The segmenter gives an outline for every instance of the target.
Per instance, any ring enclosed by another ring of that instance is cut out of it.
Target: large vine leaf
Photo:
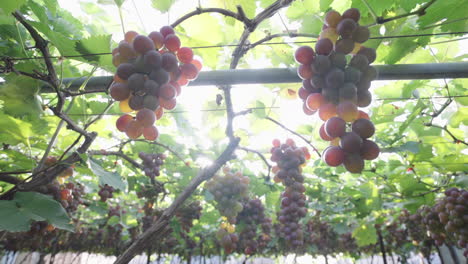
[[[95,175],[99,177],[99,181],[100,185],[102,185],[106,184],[113,187],[121,190],[125,190],[126,188],[126,184],[125,182],[119,174],[115,172],[111,172],[107,171],[101,166],[99,161],[90,158],[88,159],[89,165],[89,167]]]
[[[0,6],[0,10],[4,10],[2,11],[7,14],[12,12],[19,8],[24,4],[26,3],[26,0],[5,0],[7,1],[2,1],[2,5]]]

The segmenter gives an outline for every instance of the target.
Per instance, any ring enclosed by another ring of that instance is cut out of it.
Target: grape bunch
[[[57,179],[60,184],[63,184],[67,178],[73,176],[74,172],[73,166],[69,166],[57,176]],[[56,157],[52,156],[48,156],[45,160],[44,164],[46,167],[50,167],[57,164],[58,163],[58,159]]]
[[[243,210],[242,200],[248,197],[248,185],[250,181],[249,177],[243,176],[241,172],[232,172],[229,167],[223,167],[224,176],[215,175],[212,179],[205,184],[205,188],[214,196],[214,199],[217,203],[217,208],[221,215],[226,217],[229,223],[234,224],[236,223],[236,218],[239,212]]]
[[[307,148],[303,147],[300,148],[296,147],[295,142],[291,139],[287,139],[283,145],[278,139],[274,139],[271,151],[271,161],[278,163],[273,169],[275,182],[282,182],[286,189],[281,195],[281,209],[278,215],[278,219],[281,224],[280,229],[280,237],[284,238],[290,248],[296,248],[303,245],[303,234],[301,224],[299,223],[300,219],[306,216],[307,210],[305,206],[306,198],[304,194],[305,188],[303,184],[304,180],[302,173],[302,169],[301,165],[305,164],[306,160],[310,158]]]
[[[347,10],[342,14],[332,10],[327,13],[325,19],[326,23],[315,46],[315,50],[309,46],[303,46],[298,48],[295,53],[295,59],[299,63],[298,72],[299,77],[303,79],[302,86],[297,93],[303,101],[303,110],[308,115],[312,115],[317,112],[321,120],[325,122],[320,128],[320,137],[326,141],[330,141],[330,147],[323,152],[323,158],[326,164],[334,167],[343,164],[347,171],[354,173],[360,173],[364,167],[364,160],[374,160],[378,155],[381,149],[370,138],[375,132],[374,126],[366,113],[357,108],[370,106],[372,97],[369,91],[371,81],[376,79],[378,73],[375,67],[368,65],[377,59],[375,49],[366,47],[361,44],[369,39],[370,34],[367,27],[359,25],[360,14],[358,9],[352,8]],[[352,54],[352,58],[348,61],[347,54]]]
[[[430,232],[432,237],[437,245],[441,245],[445,241],[450,243],[452,239],[459,247],[464,249],[464,256],[468,258],[468,191],[456,188],[451,188],[445,191],[445,196],[436,203],[433,208],[425,207],[423,208],[421,213],[423,217],[423,222]]]
[[[141,152],[139,154],[139,158],[143,160],[144,171],[145,175],[149,177],[153,182],[155,177],[160,175],[160,166],[162,166],[166,157],[165,155],[161,153],[157,154],[153,154]]]
[[[85,193],[84,188],[84,186],[78,183],[67,182],[61,191],[61,201],[62,205],[66,210],[66,211],[70,213],[75,211],[77,210],[79,205],[83,203],[82,197]]]
[[[100,197],[100,201],[105,202],[106,202],[108,198],[112,198],[113,196],[113,192],[116,190],[113,187],[106,184],[104,186],[100,186],[100,191],[99,189],[98,194]]]
[[[317,214],[307,222],[305,228],[307,236],[306,235],[305,242],[308,244],[314,245],[318,250],[320,252],[326,254],[331,254],[338,250],[339,245],[339,239],[338,235],[328,223],[320,219],[320,214]]]
[[[270,238],[269,235],[271,228],[271,219],[265,216],[265,209],[260,199],[251,199],[244,202],[243,209],[237,216],[237,223],[240,223],[243,227],[240,233],[239,238],[239,243],[245,254],[250,255],[255,254],[259,248],[265,247]],[[261,234],[257,237],[257,229],[261,229]]]
[[[184,206],[178,209],[175,214],[177,218],[178,218],[181,225],[182,230],[184,230],[188,234],[190,230],[193,225],[193,220],[198,219],[200,219],[202,210],[203,209],[199,201],[195,201],[185,206]]]
[[[239,238],[237,234],[232,232],[231,232],[225,228],[220,228],[216,233],[216,237],[220,243],[220,244],[224,249],[227,255],[233,252],[237,247],[237,243],[239,242]]]
[[[176,105],[176,98],[181,92],[181,86],[187,85],[189,81],[196,78],[202,66],[201,61],[194,59],[193,49],[186,47],[181,47],[181,42],[171,26],[164,26],[158,31],[151,32],[148,36],[140,35],[132,30],[125,33],[125,40],[121,41],[118,47],[113,50],[113,63],[117,68],[113,83],[109,89],[109,93],[113,99],[119,101],[120,110],[125,114],[119,117],[116,122],[116,126],[119,131],[124,132],[131,139],[135,139],[143,135],[146,140],[154,140],[158,137],[159,133],[154,123],[163,116],[163,109],[172,110]],[[131,115],[132,111],[136,111],[135,116]]]

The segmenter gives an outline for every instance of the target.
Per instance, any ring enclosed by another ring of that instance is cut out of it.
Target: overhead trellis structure
[[[302,82],[297,73],[296,68],[268,68],[266,69],[246,69],[224,70],[208,71],[200,72],[199,77],[188,85],[192,86],[221,85],[252,84],[292,83]],[[400,80],[423,79],[443,79],[468,78],[468,62],[460,62],[456,63],[437,63],[415,64],[377,65],[375,65],[379,73],[377,80]],[[67,78],[62,82],[72,90],[77,90],[86,83],[86,90],[97,92],[106,88],[112,80],[113,76],[98,76],[89,79],[85,77],[77,78]],[[53,92],[47,85],[43,90],[45,92]]]

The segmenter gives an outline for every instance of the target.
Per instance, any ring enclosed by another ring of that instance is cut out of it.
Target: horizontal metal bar
[[[189,84],[190,86],[213,85],[257,84],[286,83],[297,83],[302,81],[297,75],[296,68],[268,68],[264,69],[245,69],[206,71],[200,72],[198,78]],[[379,72],[378,80],[404,80],[419,79],[468,78],[468,62],[458,62],[456,63],[439,63],[417,64],[378,65],[375,65]],[[112,76],[101,76],[97,77],[93,77],[87,82],[86,90],[97,90],[105,88],[112,81]],[[70,90],[77,90],[88,78],[82,77],[80,78],[68,78],[63,81],[65,85],[70,84]],[[49,92],[52,90],[48,87],[44,87],[43,92]]]

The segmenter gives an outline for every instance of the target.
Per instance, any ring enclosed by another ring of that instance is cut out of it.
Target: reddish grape
[[[308,108],[315,111],[319,109],[321,105],[323,105],[325,101],[323,96],[319,93],[310,93],[306,99],[306,104]]]
[[[377,144],[373,141],[369,140],[363,140],[363,142],[360,151],[361,157],[366,160],[373,160],[378,157],[379,153],[380,153],[380,149]]]
[[[178,58],[180,62],[185,63],[190,63],[193,59],[194,54],[193,53],[192,49],[188,47],[181,47],[177,52],[177,58]]]
[[[197,78],[198,74],[198,70],[196,66],[190,63],[186,64],[184,64],[180,66],[181,74],[188,80],[193,80]]]
[[[138,36],[138,33],[134,31],[129,31],[125,33],[124,38],[127,43],[132,43],[136,36]]]
[[[341,20],[342,18],[342,17],[339,12],[338,12],[334,10],[330,10],[330,11],[326,13],[325,17],[325,21],[326,25],[330,27],[335,28]]]
[[[337,114],[337,106],[331,103],[325,103],[320,106],[318,113],[319,113],[319,117],[324,121],[326,121]]]
[[[342,118],[344,121],[349,122],[350,122],[356,119],[359,113],[358,114],[358,109],[356,105],[353,103],[349,101],[339,102],[337,109],[337,112],[338,116]]]
[[[361,138],[365,139],[370,137],[374,134],[375,130],[375,128],[372,122],[367,119],[358,119],[352,123],[352,131],[361,136]]]
[[[346,170],[352,173],[361,173],[364,168],[364,161],[359,154],[346,154],[345,157],[343,164],[344,164]]]
[[[357,23],[359,21],[360,17],[360,11],[356,8],[351,8],[347,10],[342,14],[343,19],[347,18],[351,19]]]
[[[123,41],[119,43],[118,50],[121,57],[122,58],[125,60],[132,59],[137,57],[136,51],[133,48],[128,42]]]
[[[309,109],[305,102],[304,101],[302,108],[303,108],[303,112],[307,115],[312,115],[316,113],[316,110],[313,110]]]
[[[326,134],[330,136],[331,138],[340,137],[345,134],[346,130],[346,122],[342,119],[339,117],[331,117],[331,118],[327,120],[324,127],[325,129]]]
[[[345,156],[345,152],[339,147],[333,146],[326,148],[322,155],[322,158],[325,163],[329,166],[335,167],[340,165],[344,162]]]
[[[362,118],[370,120],[370,118],[368,114],[360,110],[359,109],[358,118]]]
[[[139,122],[135,120],[131,120],[128,124],[125,131],[127,135],[130,139],[136,139],[142,135],[143,131],[143,127]]]
[[[177,84],[181,85],[179,86],[184,86],[188,84],[189,82],[187,78],[185,76],[181,75],[179,79],[177,80]]]
[[[300,89],[299,87],[298,94],[299,98],[303,100],[306,100],[308,96],[311,93],[308,91],[303,87],[301,87]]]
[[[324,39],[321,39],[316,42],[315,49],[316,53],[322,55],[328,55],[333,49],[333,43],[330,39],[326,38],[322,38]]]
[[[126,83],[113,83],[111,87],[110,88],[109,93],[113,99],[117,101],[121,101],[127,99],[130,95],[130,91]]]
[[[159,96],[164,99],[169,100],[174,99],[176,95],[176,91],[174,87],[170,84],[169,83],[162,85],[160,88]]]
[[[162,119],[161,118],[163,115],[164,111],[162,107],[159,107],[155,110],[156,120]]]
[[[139,111],[136,116],[136,120],[140,122],[140,124],[144,127],[148,127],[153,125],[156,119],[154,112],[149,109],[145,108]]]
[[[326,141],[330,141],[334,139],[334,138],[331,137],[326,133],[325,128],[325,124],[326,123],[322,124],[319,130],[319,134],[320,138]]]
[[[152,140],[150,141],[156,140],[159,135],[159,133],[156,127],[157,126],[148,126],[150,127],[145,127],[143,130],[143,135],[146,140]]]
[[[135,51],[141,54],[144,54],[149,51],[155,49],[154,43],[153,43],[152,39],[151,39],[146,36],[142,35],[137,35],[139,36],[136,36],[133,42],[133,47]]]
[[[304,80],[309,79],[311,79],[313,75],[313,71],[312,70],[311,65],[307,64],[301,64],[297,69],[298,76]]]
[[[176,82],[172,81],[171,83],[170,81],[170,85],[171,85],[175,88],[176,92],[176,96],[179,96],[181,93],[181,86]]]
[[[164,40],[164,44],[167,49],[172,52],[174,52],[178,51],[181,46],[181,42],[179,38],[174,34],[169,34],[171,35],[167,35]]]
[[[196,66],[197,70],[200,72],[202,68],[202,64],[199,60],[195,59],[190,62],[190,63]]]
[[[173,28],[169,26],[164,26],[160,29],[160,33],[165,37],[171,34],[175,34],[175,32]]]
[[[315,53],[313,49],[309,46],[301,46],[295,51],[295,55],[294,56],[296,61],[301,64],[311,64],[314,59],[315,55]]]
[[[159,50],[160,49],[164,46],[164,37],[160,32],[154,31],[147,36],[153,41],[154,46]]]
[[[119,131],[123,132],[125,131],[127,126],[132,119],[133,121],[133,117],[130,115],[126,114],[119,117],[116,122],[116,126]]]
[[[279,139],[275,139],[272,141],[272,145],[275,147],[280,147],[281,143]]]
[[[176,99],[174,98],[167,100],[161,97],[160,99],[159,97],[160,106],[164,108],[164,109],[171,110],[175,108],[176,104]]]
[[[353,132],[346,132],[340,139],[340,147],[345,151],[351,153],[359,152],[363,141],[361,137],[357,134]]]

